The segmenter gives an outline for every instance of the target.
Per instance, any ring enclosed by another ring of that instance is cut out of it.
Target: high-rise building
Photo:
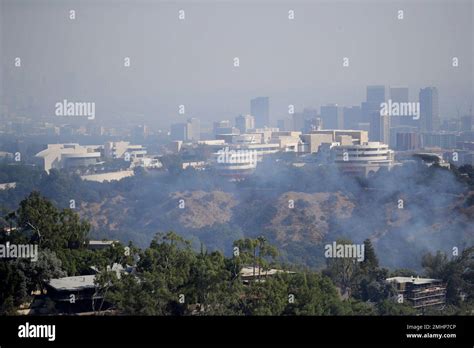
[[[389,98],[393,103],[409,103],[409,91],[408,87],[392,86],[389,90],[390,95]],[[394,127],[401,125],[406,126],[413,126],[416,120],[413,120],[413,117],[401,116],[396,116],[392,115],[391,126]]]
[[[255,119],[253,116],[249,115],[240,115],[235,118],[235,127],[239,129],[241,133],[245,133],[249,130],[255,128]]]
[[[406,151],[415,150],[419,149],[420,145],[420,137],[419,133],[415,132],[399,132],[397,133],[396,134],[396,149],[399,151]]]
[[[304,114],[300,112],[292,114],[293,130],[297,131],[301,131],[304,129],[304,125],[305,121]]]
[[[180,123],[172,124],[171,127],[170,134],[171,140],[176,141],[200,141],[200,120],[196,118],[189,118],[186,123]]]
[[[343,110],[343,120],[344,128],[347,129],[359,129],[359,124],[362,123],[361,108],[360,106],[353,106],[351,107],[344,107]]]
[[[474,117],[471,115],[466,115],[461,118],[461,131],[465,132],[467,131],[471,131],[474,123]]]
[[[250,113],[255,119],[255,128],[262,128],[266,126],[270,126],[269,105],[269,97],[258,97],[251,100],[250,105]]]
[[[186,141],[187,139],[187,132],[188,124],[186,123],[175,123],[177,124],[172,124],[170,130],[170,134],[171,140],[176,141]]]
[[[370,86],[367,86],[367,91],[366,100],[368,103],[372,103],[376,104],[380,107],[381,103],[385,102],[385,86],[381,85],[374,85]]]
[[[421,146],[427,148],[435,147],[445,149],[455,149],[457,145],[458,138],[458,132],[442,132],[436,131],[438,132],[425,132],[421,134],[421,139],[422,141]]]
[[[199,141],[200,139],[200,120],[196,118],[189,118],[187,122],[187,139],[185,140],[192,141]]]
[[[318,113],[317,109],[311,108],[306,108],[301,112],[297,112],[292,115],[293,125],[292,129],[298,131],[308,132],[308,128],[313,129],[311,125],[315,125],[321,121],[317,121],[319,117],[318,118]]]
[[[420,127],[421,131],[425,132],[429,132],[438,130],[440,123],[439,106],[438,95],[438,91],[436,87],[428,87],[420,90],[419,94],[420,112]]]
[[[391,120],[389,115],[382,115],[378,112],[374,111],[371,116],[370,127],[369,137],[370,141],[374,141],[383,143],[388,145],[390,142],[390,124]]]
[[[381,142],[388,145],[390,144],[390,136],[391,120],[391,116],[387,115],[380,115],[380,125],[381,123],[380,130],[380,142]]]
[[[389,91],[390,93],[390,98],[393,102],[397,102],[399,103],[404,102],[408,102],[409,98],[409,91],[408,87],[404,87],[394,86],[395,87],[390,87]]]
[[[148,128],[146,125],[136,125],[132,130],[131,135],[133,140],[138,141],[142,141],[146,139],[149,133]]]
[[[329,104],[325,106],[321,106],[321,113],[322,125],[324,129],[343,129],[343,109],[336,104]]]
[[[385,86],[381,85],[375,85],[371,86],[367,86],[367,90],[366,101],[361,104],[361,119],[362,123],[370,123],[374,116],[372,115],[376,112],[380,115],[381,104],[385,102]]]
[[[304,129],[303,128],[303,133],[309,133],[313,131],[320,130],[323,128],[322,123],[322,121],[320,117],[313,117],[315,118],[307,119],[305,120]]]
[[[286,119],[281,119],[277,121],[277,127],[278,127],[280,131],[290,131],[294,130],[294,123],[293,119],[289,118],[284,118]]]
[[[217,139],[217,135],[224,134],[239,134],[239,130],[235,127],[232,126],[230,121],[228,120],[224,120],[222,121],[218,121],[213,123],[213,134],[216,139]]]

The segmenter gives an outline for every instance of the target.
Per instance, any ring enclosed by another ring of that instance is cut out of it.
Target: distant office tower
[[[226,134],[239,134],[239,130],[235,127],[232,126],[229,120],[226,120],[222,121],[218,121],[213,123],[213,134],[215,138],[219,135]]]
[[[458,118],[454,118],[452,119],[447,119],[443,120],[439,128],[440,131],[446,131],[450,132],[455,131],[462,131],[463,122],[463,118],[459,119]]]
[[[385,102],[385,86],[381,85],[376,85],[374,86],[367,86],[367,90],[366,101],[361,104],[362,122],[365,123],[371,122],[372,117],[374,112],[380,112],[382,102]]]
[[[255,128],[255,119],[253,116],[249,115],[240,115],[235,118],[235,127],[239,129],[241,133],[245,133],[249,130]]]
[[[457,145],[458,136],[458,132],[433,132],[425,132],[421,134],[421,147],[438,147],[444,149],[455,149]]]
[[[385,101],[385,86],[381,85],[375,85],[371,86],[367,86],[367,92],[366,101],[369,103],[374,103],[379,105]]]
[[[396,149],[399,151],[406,151],[415,150],[419,149],[420,145],[420,137],[419,133],[415,132],[402,132],[396,134]]]
[[[142,141],[146,139],[148,135],[148,127],[145,125],[136,125],[132,130],[131,135],[133,140],[136,141]]]
[[[473,116],[471,115],[466,115],[461,118],[461,131],[465,132],[467,131],[471,131],[474,123]]]
[[[302,113],[294,113],[292,116],[293,126],[293,130],[298,131],[302,131],[304,128],[304,121],[305,123],[304,114]]]
[[[409,103],[409,89],[406,87],[390,87],[389,91],[390,93],[389,99],[394,103]],[[392,114],[391,126],[394,127],[401,125],[406,126],[410,126],[414,125],[413,117],[403,116],[393,116]]]
[[[293,119],[289,118],[284,118],[286,119],[281,119],[277,121],[277,127],[278,127],[280,131],[292,131],[294,130],[293,123]]]
[[[438,91],[436,87],[428,87],[420,90],[419,94],[420,112],[420,130],[424,132],[428,131],[429,132],[433,131],[438,130],[440,123],[439,106],[438,95]]]
[[[200,139],[200,120],[196,118],[189,118],[187,122],[187,139],[185,140],[194,141],[199,141]]]
[[[314,108],[304,108],[303,111],[303,113],[305,120],[316,118],[318,117],[318,110]]]
[[[170,134],[171,140],[176,141],[181,140],[179,141],[183,141],[187,140],[187,130],[188,124],[186,123],[177,123],[171,125]]]
[[[318,113],[316,109],[308,108],[304,108],[303,112],[299,112],[295,113],[292,115],[293,123],[293,130],[298,131],[304,131],[307,121],[314,119],[318,117]]]
[[[374,111],[371,115],[370,128],[369,137],[370,141],[374,141],[383,143],[388,145],[390,142],[390,122],[391,120],[389,115],[380,115],[380,112]]]
[[[324,129],[343,129],[343,111],[341,107],[337,106],[337,104],[329,104],[325,106],[321,106],[321,114],[322,124]]]
[[[391,116],[387,115],[381,115],[380,118],[380,125],[381,123],[380,130],[380,142],[381,142],[388,145],[390,144],[390,136],[391,120]]]
[[[304,126],[303,133],[307,134],[313,131],[321,130],[322,128],[322,121],[320,117],[313,117],[315,118],[307,119],[303,122],[305,122]]]
[[[224,120],[222,121],[217,121],[213,123],[213,129],[222,128],[227,128],[231,127],[231,124],[229,120]]]
[[[262,128],[266,126],[270,126],[269,107],[269,97],[258,97],[251,100],[250,105],[250,113],[255,119],[255,128]]]
[[[390,87],[390,99],[394,102],[408,102],[409,100],[409,89],[406,87]]]
[[[359,124],[362,123],[361,107],[357,106],[354,106],[350,107],[344,107],[343,110],[343,119],[344,129],[359,129]]]

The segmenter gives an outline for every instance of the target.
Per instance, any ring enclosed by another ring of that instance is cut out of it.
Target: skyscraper
[[[199,141],[200,139],[200,120],[196,118],[189,118],[187,122],[187,140],[194,141]]]
[[[370,141],[378,141],[388,145],[390,142],[390,134],[391,116],[387,115],[381,115],[380,112],[376,112],[374,111],[371,115],[370,128],[369,137]]]
[[[240,115],[235,118],[235,127],[239,129],[241,133],[245,133],[250,129],[254,129],[255,127],[255,119],[253,116],[249,115]]]
[[[461,131],[471,131],[474,123],[474,117],[471,115],[466,115],[461,118]]]
[[[395,86],[390,88],[390,100],[394,103],[409,103],[409,89],[406,87]],[[414,120],[413,117],[405,116],[393,116],[392,114],[391,125],[392,127],[405,126],[417,126],[417,120]]]
[[[270,126],[269,109],[269,97],[258,97],[251,100],[250,105],[250,113],[255,119],[255,128],[262,128],[266,126]]]
[[[373,113],[375,112],[379,113],[381,108],[381,103],[385,102],[385,86],[381,85],[374,85],[372,86],[367,86],[366,101],[361,104],[361,121],[365,123],[366,122],[370,123],[373,117]]]
[[[423,132],[429,132],[433,131],[438,130],[440,123],[439,106],[438,95],[438,91],[436,87],[427,87],[420,90],[419,94],[420,110],[420,130]]]
[[[187,140],[187,123],[177,123],[171,125],[170,134],[171,140],[176,141],[178,140],[183,141]]]
[[[395,87],[390,87],[390,99],[394,102],[402,103],[403,102],[408,102],[409,98],[409,90],[407,87],[393,86]]]
[[[288,117],[288,118],[278,120],[277,123],[277,127],[278,127],[280,131],[290,131],[294,130],[293,123],[293,119]]]
[[[196,141],[200,140],[200,120],[196,118],[189,118],[186,123],[177,123],[171,125],[170,134],[171,140],[175,141],[179,140],[184,141]]]
[[[132,129],[131,134],[133,140],[138,142],[143,141],[147,138],[148,134],[148,127],[145,125],[137,125]]]
[[[373,85],[371,86],[367,86],[367,93],[366,100],[369,104],[370,103],[378,104],[378,106],[385,101],[385,86],[381,85]]]
[[[325,106],[321,106],[321,113],[322,125],[324,129],[343,129],[343,113],[342,108],[335,104],[329,104]]]
[[[344,128],[347,129],[359,129],[359,125],[362,121],[361,114],[361,107],[357,106],[354,106],[350,107],[344,107],[343,110],[343,120]]]

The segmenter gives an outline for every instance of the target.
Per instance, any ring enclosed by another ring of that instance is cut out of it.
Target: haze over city
[[[211,331],[234,334],[225,339],[269,344],[288,334],[292,344],[307,335],[310,341],[379,342],[472,343],[469,321],[474,317],[474,2],[470,0],[349,0],[341,1],[299,0],[167,1],[137,0],[0,0],[0,329],[0,343],[59,342],[131,343],[146,337],[155,342],[214,342]],[[217,316],[214,322],[169,320],[168,316]],[[249,316],[273,317],[269,331],[261,330],[260,322],[242,319]],[[318,329],[306,331],[301,318]]]
[[[55,102],[65,99],[96,102],[98,122],[145,122],[152,128],[161,127],[165,129],[172,123],[194,116],[205,122],[234,118],[239,114],[249,113],[249,99],[259,96],[269,96],[271,105],[270,116],[273,123],[287,115],[288,105],[293,103],[297,111],[330,103],[346,106],[359,105],[365,98],[365,86],[370,85],[405,86],[409,88],[411,101],[417,101],[419,89],[428,86],[438,86],[441,119],[467,114],[473,99],[473,10],[471,1],[350,1],[277,1],[174,2],[136,1],[58,1],[2,0],[1,22],[4,87],[3,98],[8,106],[28,105],[32,117],[53,115]],[[15,57],[21,57],[22,69],[14,67]],[[178,105],[186,105],[186,115],[178,114]],[[71,21],[67,15],[72,8],[77,18]],[[460,61],[456,69],[451,65],[454,56]],[[184,10],[185,20],[178,19],[178,10]],[[294,11],[294,20],[287,19],[289,10]],[[239,57],[240,67],[234,67],[234,57]],[[130,67],[124,67],[125,57],[130,58]],[[347,68],[342,64],[345,57],[349,59]],[[398,10],[403,10],[403,19],[399,19]]]

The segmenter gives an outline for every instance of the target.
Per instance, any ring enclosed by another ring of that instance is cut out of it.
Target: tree
[[[247,265],[251,265],[253,269],[253,281],[257,280],[260,281],[261,277],[261,271],[267,270],[270,264],[268,260],[272,260],[277,257],[278,253],[277,249],[273,246],[269,244],[263,236],[260,236],[256,239],[247,238],[235,241],[232,245],[239,248],[239,254],[237,258],[237,263],[242,266]]]
[[[387,315],[391,316],[406,315],[416,315],[417,311],[409,305],[404,303],[397,303],[389,298],[378,303],[377,306],[378,314],[383,316]]]
[[[422,256],[422,261],[421,265],[425,270],[426,275],[431,278],[443,278],[446,267],[449,261],[446,254],[438,250],[435,255],[428,253]]]
[[[75,249],[84,247],[84,243],[89,230],[89,224],[85,221],[81,221],[78,214],[69,209],[65,209],[60,211],[48,200],[41,196],[39,192],[33,191],[27,198],[20,202],[20,206],[17,212],[19,226],[25,230],[31,230],[37,235],[42,247],[55,251],[66,248]]]
[[[329,277],[334,283],[338,287],[339,287],[343,296],[351,296],[352,290],[356,284],[355,281],[355,277],[357,274],[359,266],[355,258],[341,257],[343,258],[328,258],[326,268],[323,273]],[[339,245],[352,244],[352,241],[340,239],[335,242]]]
[[[361,271],[365,274],[369,274],[376,271],[379,267],[379,262],[372,244],[369,238],[364,241],[364,259],[360,264]]]

